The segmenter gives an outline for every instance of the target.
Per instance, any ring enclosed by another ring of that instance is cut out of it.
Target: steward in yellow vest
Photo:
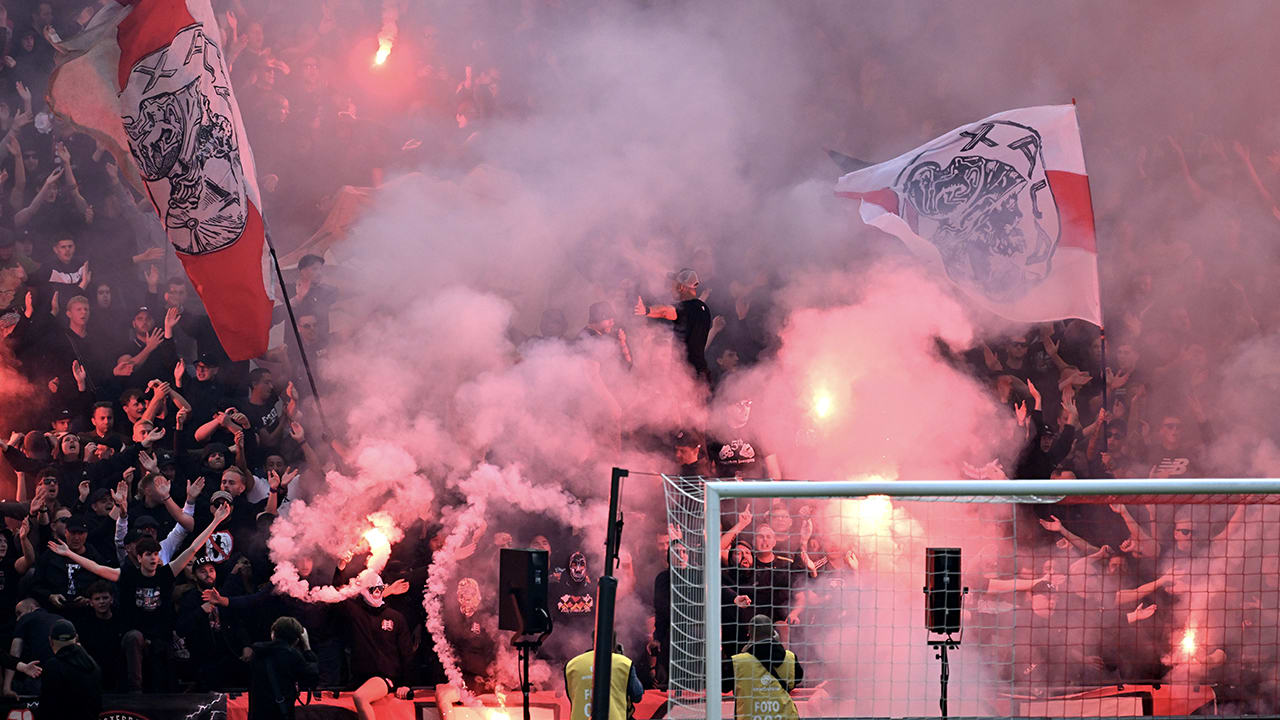
[[[736,720],[798,720],[798,712],[790,694],[803,678],[803,671],[794,654],[783,647],[773,629],[772,621],[768,616],[757,615],[751,621],[750,642],[741,653],[732,656],[731,663],[725,663],[725,685],[733,688]]]
[[[612,657],[609,704],[609,720],[627,720],[631,713],[631,706],[643,697],[643,688],[630,660],[619,652],[613,652]],[[571,659],[565,666],[565,686],[571,705],[571,720],[591,720],[594,661],[594,651],[588,651]]]

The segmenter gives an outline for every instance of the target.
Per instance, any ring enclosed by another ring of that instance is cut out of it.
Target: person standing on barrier
[[[623,655],[621,645],[616,645],[612,657],[609,705],[609,720],[627,720],[631,713],[630,706],[640,701],[643,696],[644,690],[630,659]],[[594,673],[594,651],[590,650],[575,657],[566,664],[564,669],[566,690],[571,703],[571,720],[591,720]]]
[[[803,669],[793,653],[783,646],[774,627],[772,618],[766,615],[756,615],[751,620],[748,646],[723,664],[723,684],[725,691],[732,690],[735,704],[735,720],[798,720],[798,712],[790,694],[803,680]]]

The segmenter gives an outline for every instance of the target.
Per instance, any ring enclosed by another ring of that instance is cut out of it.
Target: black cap
[[[151,515],[144,514],[133,519],[132,526],[133,529],[139,531],[145,528],[150,528],[159,529],[159,522]]]
[[[65,619],[58,619],[50,626],[50,639],[60,641],[71,641],[77,639],[77,632],[73,623]]]
[[[69,420],[73,418],[71,411],[67,409],[61,409],[54,414],[55,421],[60,420]]]
[[[211,352],[201,352],[197,359],[197,364],[202,364],[209,367],[219,367],[221,364],[221,358],[218,354]]]
[[[106,488],[97,488],[90,493],[87,500],[87,505],[92,505],[103,499],[111,496],[110,490]]]
[[[149,307],[145,305],[136,307],[135,311],[131,317],[136,317],[140,313],[145,312],[150,315],[151,315],[154,320],[155,315]]]
[[[176,458],[173,452],[168,450],[163,450],[157,453],[156,458],[157,466],[162,467],[168,465],[176,465]]]
[[[207,460],[209,456],[215,453],[222,454],[226,458],[230,458],[230,450],[225,444],[214,442],[207,444],[204,448],[204,459]]]
[[[68,532],[74,531],[81,532],[89,532],[89,525],[86,517],[82,515],[73,515],[68,519],[66,527]]]
[[[324,257],[316,254],[306,254],[299,259],[297,267],[300,269],[304,269],[316,265],[325,265]]]

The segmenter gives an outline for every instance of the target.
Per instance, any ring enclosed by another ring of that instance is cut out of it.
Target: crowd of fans
[[[48,113],[42,100],[55,59],[54,41],[76,34],[99,3],[9,2],[0,5],[0,197],[0,315],[6,383],[26,383],[32,399],[12,408],[2,454],[16,477],[0,537],[0,631],[21,663],[49,659],[49,629],[61,618],[72,620],[110,689],[164,691],[248,686],[254,653],[280,616],[299,617],[318,657],[320,684],[356,686],[375,675],[400,686],[444,679],[423,625],[424,571],[442,539],[436,526],[412,527],[385,572],[399,580],[338,606],[302,604],[272,592],[266,538],[292,484],[339,460],[302,416],[301,366],[296,348],[256,363],[230,363],[174,260],[148,202],[124,183],[111,156],[96,142]],[[1105,351],[1096,329],[1079,322],[1050,323],[992,343],[943,354],[989,387],[1023,434],[1021,452],[966,471],[985,477],[1196,477],[1210,468],[1202,448],[1213,438],[1208,399],[1211,348],[1276,323],[1251,311],[1265,278],[1227,278],[1185,244],[1171,243],[1161,262],[1181,264],[1177,292],[1156,283],[1160,268],[1135,276]],[[464,172],[484,120],[524,109],[531,101],[506,85],[487,48],[441,35],[417,3],[402,4],[396,63],[420,87],[408,109],[348,77],[354,67],[367,74],[372,45],[355,61],[337,51],[352,36],[376,36],[380,20],[359,2],[339,0],[278,9],[231,0],[218,5],[233,79],[255,147],[264,202],[281,236],[313,230],[326,198],[344,184],[375,186],[388,169],[414,167],[428,154],[442,167]],[[1061,537],[1082,556],[1066,568],[995,567],[987,592],[1012,592],[1033,615],[1046,616],[1047,598],[1089,572],[1117,578],[1105,605],[1129,626],[1160,621],[1149,597],[1179,589],[1182,559],[1195,556],[1193,536],[1227,536],[1241,518],[1160,517],[1157,508],[1118,506],[1034,518],[1046,548]],[[631,303],[631,294],[589,305],[587,326],[573,335],[561,309],[544,311],[538,336],[611,342],[626,366],[644,357],[634,346],[637,324],[670,322],[692,372],[711,390],[778,347],[769,322],[772,286],[767,276],[728,280],[704,303],[706,287],[719,284],[707,265],[672,272],[670,304]],[[725,517],[720,551],[725,567],[725,614],[741,630],[762,613],[786,629],[832,603],[840,578],[858,572],[859,560],[803,508],[776,503]],[[753,430],[751,391],[735,387],[715,431],[684,427],[669,441],[670,473],[724,477],[783,477],[787,449],[766,447]],[[476,549],[531,545],[554,551],[553,609],[562,624],[589,626],[595,595],[591,561],[559,527],[516,539],[504,530],[476,538]],[[462,578],[446,604],[447,621],[470,679],[489,675],[493,644],[472,618],[488,609],[475,579]],[[304,343],[318,351],[331,341],[327,315],[339,294],[323,281],[324,258],[302,257],[291,294]],[[671,570],[628,581],[654,609],[650,627],[636,638],[650,662],[640,663],[647,686],[666,687]],[[1238,144],[1234,151],[1205,150],[1214,167],[1232,167],[1266,204],[1273,175]],[[527,62],[552,62],[546,49],[519,39],[556,10],[525,2],[504,20],[513,47],[528,47]],[[1215,316],[1231,322],[1199,325],[1186,300],[1208,290],[1236,299]],[[1126,657],[1089,663],[1103,678],[1161,674],[1159,639],[1149,638],[1156,656],[1140,669],[1122,669]],[[1191,197],[1211,192],[1176,141],[1171,140]],[[669,532],[658,528],[656,553],[679,565],[684,550]],[[9,669],[3,693],[32,694],[40,680]],[[1137,240],[1117,227],[1121,253],[1136,253]]]

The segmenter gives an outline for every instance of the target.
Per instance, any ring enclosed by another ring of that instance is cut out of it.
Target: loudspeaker
[[[546,550],[518,549],[502,549],[500,555],[499,600],[499,626],[501,630],[514,631],[522,634],[533,635],[551,631],[551,625],[547,605],[549,574],[549,556]]]
[[[926,626],[929,632],[940,634],[957,634],[961,628],[961,607],[963,590],[961,584],[961,548],[926,548],[926,583],[925,587],[926,601]]]

